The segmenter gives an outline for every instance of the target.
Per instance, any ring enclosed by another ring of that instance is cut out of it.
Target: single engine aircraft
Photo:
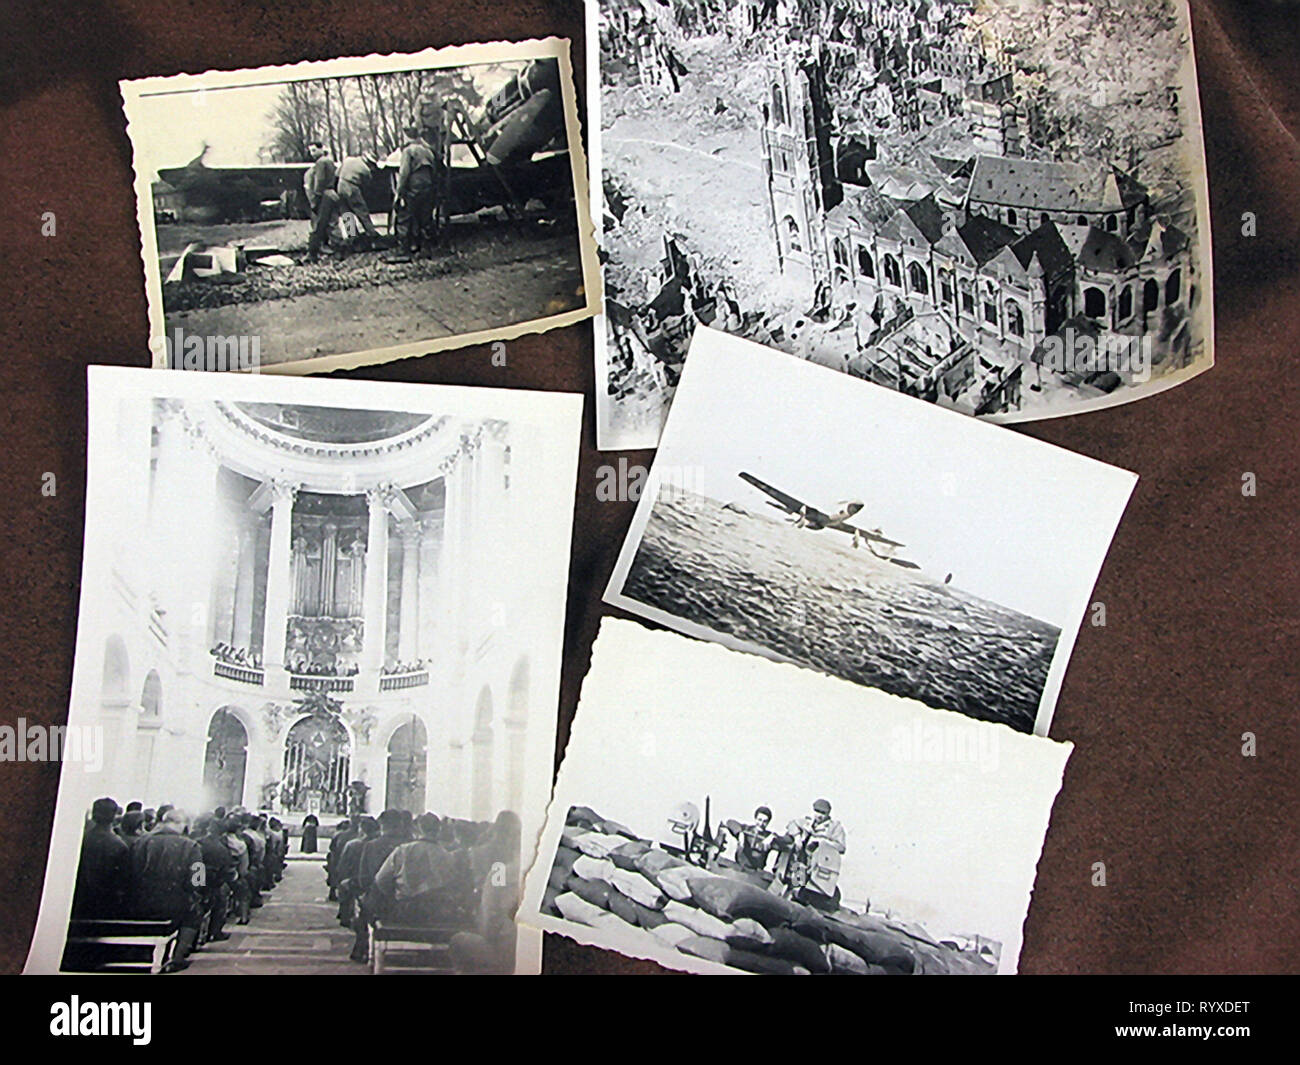
[[[748,472],[740,472],[738,477],[772,498],[767,501],[768,505],[780,510],[792,517],[795,528],[805,528],[815,531],[829,529],[851,535],[854,549],[864,543],[874,556],[906,569],[920,569],[919,565],[908,560],[894,557],[894,553],[906,545],[882,536],[880,529],[868,530],[848,523],[848,519],[859,513],[865,505],[860,500],[848,500],[837,503],[834,512],[824,512],[766,483]]]
[[[442,191],[444,215],[459,215],[508,204],[519,188],[554,212],[566,207],[573,197],[571,164],[568,151],[558,60],[549,57],[533,60],[471,115],[461,106],[452,108],[463,116],[463,126],[450,113],[441,118],[445,97],[435,94],[423,101],[411,119],[418,127],[449,122],[455,127],[446,141],[447,184]],[[302,190],[303,177],[312,164],[308,162],[208,166],[204,161],[209,149],[206,143],[199,155],[183,166],[159,168],[158,176],[180,194],[182,220],[205,224],[260,219],[264,217],[311,217]],[[384,157],[361,191],[373,211],[389,211],[401,152],[400,145]],[[429,143],[441,143],[444,137],[425,130]]]

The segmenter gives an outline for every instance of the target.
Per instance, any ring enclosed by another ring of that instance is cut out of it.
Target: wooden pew
[[[72,919],[69,926],[62,966],[65,971],[132,971],[160,973],[172,959],[177,944],[178,927],[175,922],[151,920],[115,919]]]

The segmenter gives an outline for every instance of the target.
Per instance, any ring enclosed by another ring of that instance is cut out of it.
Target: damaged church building
[[[830,322],[840,344],[809,357],[908,394],[978,415],[1013,412],[1032,404],[1031,394],[1068,388],[1087,398],[1186,365],[1192,356],[1191,308],[1198,294],[1189,236],[1153,206],[1148,190],[1136,176],[1115,168],[1006,155],[976,154],[962,161],[932,156],[932,171],[903,176],[874,164],[859,139],[841,135],[825,86],[826,51],[817,37],[769,49],[766,62],[771,97],[763,106],[762,142],[768,214],[780,272],[812,319]],[[965,84],[970,103],[961,112],[982,135],[969,141],[972,147],[992,147],[991,127],[1002,131],[1002,149],[1019,152],[1017,109],[1009,73]],[[1144,358],[1060,358],[1062,337],[1086,339],[1089,352],[1126,352],[1140,342]]]

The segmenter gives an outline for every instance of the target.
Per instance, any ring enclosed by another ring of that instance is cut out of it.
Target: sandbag
[[[593,858],[584,854],[579,856],[572,865],[572,873],[586,880],[598,880],[608,883],[615,866],[609,860]]]
[[[598,929],[607,934],[626,939],[634,939],[639,938],[641,934],[637,926],[626,921],[613,912],[603,912],[591,918],[591,926]]]
[[[618,891],[646,907],[653,909],[661,909],[668,900],[666,895],[660,890],[656,884],[638,872],[619,869],[611,863],[607,863],[610,869],[608,880]]]
[[[628,857],[634,859],[652,849],[652,845],[647,841],[639,839],[634,839],[621,844],[610,856],[618,855]]]
[[[713,938],[695,935],[681,941],[676,945],[678,950],[689,955],[701,958],[721,964],[727,964],[726,959],[730,949],[724,942]]]
[[[576,860],[582,856],[579,850],[561,846],[557,851],[547,882],[558,891],[564,891],[564,886]]]
[[[602,859],[625,841],[618,836],[604,834],[592,831],[578,835],[574,841],[574,845],[584,854],[593,857]]]
[[[637,924],[647,930],[652,930],[660,925],[669,922],[660,909],[653,909],[642,905],[632,900],[626,900],[631,902],[636,912]]]
[[[731,929],[726,939],[729,945],[745,950],[761,951],[772,944],[773,940],[772,936],[763,925],[751,918],[741,918],[731,923]]]
[[[795,971],[794,966],[782,959],[740,949],[707,937],[695,936],[678,943],[677,949],[687,954],[749,972],[782,975],[792,975]]]
[[[561,916],[557,908],[556,909],[555,901],[562,892],[558,889],[549,885],[544,891],[540,909],[541,912],[549,916]]]
[[[595,827],[599,831],[605,834],[621,836],[630,841],[633,840],[640,841],[640,837],[629,828],[616,821],[610,820],[605,820]]]
[[[583,899],[575,893],[566,892],[559,895],[555,901],[555,905],[562,917],[568,920],[591,927],[595,927],[596,922],[601,915],[607,912]]]
[[[702,910],[675,900],[670,900],[665,904],[662,913],[670,921],[684,925],[700,935],[724,941],[730,929],[730,925]]]
[[[726,964],[751,973],[778,975],[808,974],[808,970],[802,967],[797,967],[784,959],[777,957],[729,946]]]
[[[635,863],[637,870],[652,878],[663,869],[686,866],[690,865],[683,860],[662,850],[650,849],[637,858]]]
[[[782,958],[815,974],[823,974],[831,972],[831,965],[822,947],[810,939],[788,928],[774,927],[769,931],[771,943],[767,950],[768,954]]]
[[[881,966],[893,972],[909,974],[914,972],[917,962],[916,955],[898,933],[884,933],[867,931],[861,928],[809,912],[792,924],[793,930],[817,941],[842,947],[856,954],[867,963]]]
[[[713,875],[691,865],[663,869],[651,878],[668,897],[694,905],[695,901],[692,890],[692,883],[697,880],[707,880]]]
[[[753,918],[768,928],[791,923],[803,915],[805,908],[750,884],[716,876],[691,881],[692,897],[701,908],[721,919],[732,920],[743,917]]]
[[[857,954],[833,942],[826,945],[825,950],[832,972],[839,974],[867,975],[869,970],[868,963]]]
[[[641,855],[631,856],[619,853],[620,848],[610,853],[608,860],[612,862],[616,867],[632,872],[639,872],[637,865],[637,860]]]
[[[678,943],[696,936],[695,932],[683,925],[667,921],[649,930],[650,934],[661,944],[670,948],[675,948]]]
[[[574,825],[579,826],[585,830],[590,830],[602,821],[600,815],[590,808],[583,806],[574,806],[569,809],[566,819],[566,825]]]
[[[611,891],[609,898],[609,911],[630,924],[639,925],[636,902],[617,891]]]
[[[575,894],[587,902],[604,910],[608,910],[611,888],[603,882],[595,880],[586,880],[571,873],[565,885],[567,891]]]
[[[650,844],[641,840],[634,840],[623,844],[610,853],[609,858],[617,867],[631,871],[639,871],[636,864],[637,859],[643,854],[650,850]]]

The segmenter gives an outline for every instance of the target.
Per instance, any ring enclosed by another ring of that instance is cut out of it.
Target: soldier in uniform
[[[129,847],[112,829],[119,808],[112,798],[100,798],[93,803],[90,821],[83,836],[72,909],[73,918],[123,917],[129,870],[128,859]]]
[[[772,813],[769,807],[761,806],[754,811],[754,822],[746,824],[733,821],[726,822],[726,829],[736,840],[735,860],[742,868],[758,872],[765,871],[769,855],[773,853],[777,836],[770,828]]]
[[[175,957],[169,972],[188,967],[187,957],[197,938],[200,915],[200,895],[207,881],[202,852],[198,843],[184,834],[189,821],[183,810],[173,808],[168,810],[155,830],[137,840],[132,846],[130,856],[132,895],[139,918],[174,922],[180,927]]]
[[[205,869],[204,903],[210,915],[208,935],[208,941],[221,941],[231,938],[223,929],[229,910],[233,881],[238,876],[235,857],[226,843],[223,825],[218,818],[199,818],[194,825],[195,837],[199,845]]]
[[[413,125],[406,128],[407,144],[402,151],[395,193],[396,205],[396,222],[405,257],[394,257],[391,261],[403,261],[421,253],[429,254],[437,237],[434,215],[435,209],[435,188],[442,163],[421,137],[419,129]]]
[[[335,187],[338,179],[338,169],[324,146],[317,141],[308,147],[313,163],[304,176],[304,191],[313,216],[308,245],[308,261],[317,261],[323,243],[327,241],[329,227],[340,206],[339,197]]]

